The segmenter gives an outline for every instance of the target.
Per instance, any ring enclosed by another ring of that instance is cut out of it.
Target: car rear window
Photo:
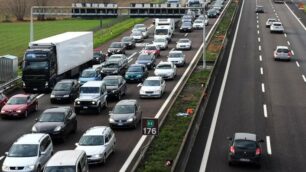
[[[278,23],[275,23],[272,25],[277,26],[282,26],[282,25]]]
[[[288,53],[290,51],[287,49],[278,49],[277,52],[280,53]]]
[[[255,141],[245,140],[236,140],[234,141],[234,145],[236,148],[243,149],[250,149],[248,150],[252,149],[256,149],[257,145],[256,147],[256,143]]]

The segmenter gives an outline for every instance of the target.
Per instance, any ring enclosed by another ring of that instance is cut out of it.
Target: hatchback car
[[[140,82],[144,81],[144,79],[148,76],[148,72],[149,73],[147,68],[146,65],[142,64],[134,64],[130,65],[125,74],[125,80],[128,82]]]
[[[174,79],[174,78],[176,75],[176,65],[171,62],[165,62],[161,61],[155,68],[154,74],[157,76],[160,76],[165,79]]]
[[[152,42],[153,44],[153,45],[157,46],[161,49],[164,50],[168,48],[168,40],[165,38],[157,38]]]
[[[12,96],[2,108],[1,111],[1,118],[10,117],[27,117],[31,111],[32,112],[37,111],[38,107],[38,100],[37,100],[35,95],[19,94]]]
[[[263,142],[263,140],[257,140],[256,134],[250,133],[234,133],[234,138],[228,137],[229,143],[230,141],[229,146],[228,161],[229,165],[233,165],[233,163],[251,163],[260,166],[260,161],[262,154],[261,142]]]
[[[168,56],[166,57],[168,57],[167,61],[170,62],[171,62],[177,66],[184,66],[185,64],[185,54],[181,51],[175,50],[171,50],[173,51],[170,51]]]
[[[121,41],[122,42],[125,44],[126,48],[131,49],[136,47],[136,42],[133,37],[129,36],[126,36],[122,38]]]
[[[278,21],[274,18],[268,18],[266,22],[266,27],[269,28],[270,28],[270,27],[273,22],[277,22]]]
[[[131,127],[136,128],[138,123],[140,123],[140,121],[142,117],[142,111],[139,104],[138,105],[138,101],[134,99],[125,99],[127,100],[122,100],[117,103],[113,109],[109,114],[110,115],[109,120],[109,124],[111,128],[118,127]]]
[[[282,33],[284,32],[284,28],[281,22],[272,22],[270,27],[270,31],[271,33],[275,32]]]
[[[144,28],[134,28],[133,27],[132,32],[136,32],[135,31],[137,32],[140,31],[142,34],[144,39],[149,37],[148,31],[146,27]]]
[[[127,87],[125,79],[120,75],[110,75],[105,77],[104,77],[102,81],[105,83],[108,95],[108,98],[113,97],[118,98],[116,99],[121,100],[121,97],[125,95],[126,95],[127,89]]]
[[[5,172],[13,172],[11,171],[18,172],[40,172],[51,157],[53,153],[53,146],[51,138],[48,134],[36,133],[30,134],[25,134],[19,138],[13,144],[10,148],[8,152],[5,153],[6,157],[2,165],[2,171]]]
[[[8,99],[1,91],[0,94],[0,111],[2,108],[6,103]]]
[[[160,55],[160,50],[159,46],[152,44],[148,44],[150,45],[146,45],[142,51],[142,53],[148,54],[152,54],[156,56],[154,57],[159,57]]]
[[[210,9],[207,11],[207,14],[208,18],[216,18],[218,15],[216,9],[212,9],[214,8]]]
[[[83,134],[78,143],[76,143],[76,147],[75,150],[82,150],[86,152],[88,165],[89,164],[96,164],[101,163],[105,164],[108,157],[115,151],[116,139],[114,132],[112,131],[110,127],[102,126],[96,126],[90,128]]]
[[[142,42],[144,39],[144,37],[141,31],[136,31],[132,32],[130,36],[137,42]]]
[[[139,55],[135,63],[138,64],[143,64],[147,66],[147,68],[151,69],[155,66],[155,62],[156,60],[154,55],[152,54],[145,54],[143,53]]]
[[[289,46],[277,46],[275,50],[274,51],[274,60],[286,60],[290,61],[292,56],[292,52],[291,51],[288,47]]]
[[[93,59],[92,60],[93,64],[100,64],[106,60],[106,54],[105,54],[100,50],[101,51],[95,50],[93,54]]]
[[[88,81],[94,81],[103,79],[101,77],[101,76],[100,72],[97,70],[93,68],[87,68],[89,69],[84,69],[80,75],[79,79],[78,80],[79,84],[82,85]]]
[[[191,50],[192,48],[192,41],[190,39],[186,38],[182,38],[180,39],[175,43],[177,43],[176,45],[176,49],[179,50],[187,50],[185,49]]]
[[[121,42],[112,42],[108,49],[108,56],[112,55],[113,54],[125,54],[125,52],[126,48],[125,43]]]
[[[204,25],[204,21],[202,20],[198,20],[198,19],[194,21],[193,26],[194,29],[203,29]],[[205,23],[205,25],[206,25],[206,24]]]
[[[183,22],[180,28],[180,32],[192,32],[193,31],[192,22]]]
[[[73,79],[65,79],[58,82],[57,83],[53,89],[50,95],[50,99],[51,103],[66,101],[72,101],[77,98],[80,85],[77,80]]]
[[[157,98],[161,98],[162,96],[165,91],[166,83],[164,79],[162,77],[158,76],[153,76],[146,78],[146,80],[142,83],[137,86],[140,87],[139,94],[141,98],[152,98],[156,97]]]
[[[71,133],[75,133],[77,129],[77,123],[76,114],[75,114],[70,106],[66,106],[68,107],[58,107],[47,109],[40,115],[38,119],[34,120],[37,122],[33,125],[32,129],[32,133],[45,133],[49,134],[52,138],[57,139],[64,141],[67,136]]]

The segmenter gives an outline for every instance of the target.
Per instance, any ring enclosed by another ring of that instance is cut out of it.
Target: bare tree
[[[27,5],[26,0],[9,0],[8,3],[8,12],[9,10],[11,14],[12,13],[13,17],[14,15],[18,21],[23,21],[26,13]]]
[[[34,5],[37,6],[47,6],[48,4],[48,0],[34,0]],[[37,15],[37,20],[45,20],[45,15],[39,15],[38,17]]]

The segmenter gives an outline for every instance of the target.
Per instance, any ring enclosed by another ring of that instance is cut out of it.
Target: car
[[[199,19],[195,20],[192,26],[194,29],[203,29],[204,25],[204,20],[197,20]]]
[[[134,38],[130,36],[126,36],[122,38],[121,41],[122,42],[124,43],[127,49],[132,49],[136,47],[136,42]]]
[[[161,98],[165,91],[166,83],[164,79],[162,77],[158,76],[151,76],[147,78],[146,78],[144,82],[139,84],[138,87],[141,87],[139,91],[139,94],[140,98]]]
[[[271,33],[276,32],[283,33],[284,32],[284,28],[281,22],[272,22],[270,26],[270,31]]]
[[[176,45],[176,49],[179,50],[184,50],[186,49],[191,50],[192,48],[192,41],[190,39],[186,38],[182,38],[180,39],[175,43],[177,43]]]
[[[32,112],[37,111],[38,107],[38,99],[37,101],[36,95],[21,94],[17,94],[8,99],[7,103],[2,107],[0,115],[1,115],[1,118],[10,117],[25,117],[25,118]]]
[[[174,79],[176,75],[176,65],[171,62],[166,61],[168,62],[161,61],[155,68],[154,72],[155,76],[160,76],[165,79]]]
[[[75,133],[77,129],[77,121],[76,114],[75,114],[70,106],[63,106],[61,107],[57,107],[51,108],[44,110],[40,116],[35,121],[37,122],[33,125],[32,129],[32,133],[46,133],[50,135],[52,139],[58,139],[62,141],[64,141],[70,133]]]
[[[292,55],[293,55],[291,50],[287,47],[289,46],[277,46],[275,50],[274,51],[274,55],[273,53],[274,60],[286,60],[290,61],[292,57]]]
[[[258,139],[256,135],[257,134],[238,132],[240,133],[235,133],[233,138],[229,137],[228,138],[229,141],[228,162],[229,165],[233,165],[235,163],[246,163],[250,164],[251,163],[260,166],[260,162],[262,155],[262,150],[260,142],[261,143],[265,141],[261,140],[256,140]]]
[[[106,59],[106,54],[105,54],[100,50],[94,50],[92,62],[94,63],[92,64],[99,64],[103,63]]]
[[[208,19],[209,18],[214,18],[218,17],[218,15],[216,9],[212,8],[211,10],[210,8],[207,12]]]
[[[183,22],[180,28],[180,32],[192,32],[193,31],[192,24],[191,22]]]
[[[133,31],[137,31],[137,30],[142,32],[142,33],[144,37],[144,38],[148,38],[149,37],[147,27],[145,26],[146,25],[141,23],[139,24],[134,25],[133,30],[132,28],[132,33]]]
[[[122,100],[118,102],[115,106],[112,111],[109,112],[109,124],[111,128],[120,127],[128,127],[137,128],[137,124],[139,124],[142,118],[142,111],[140,106],[137,100],[133,99],[125,99],[127,100]]]
[[[143,82],[145,78],[149,75],[148,69],[147,69],[146,65],[142,64],[134,64],[130,65],[125,74],[125,80],[128,82]]]
[[[80,88],[80,92],[79,96],[74,102],[74,110],[76,114],[79,114],[83,109],[83,111],[88,110],[97,110],[95,111],[99,114],[100,113],[102,108],[107,108],[107,92],[105,83],[102,81],[88,81],[88,82],[81,86]]]
[[[4,105],[5,105],[8,100],[8,97],[6,96],[1,92],[0,93],[0,111]]]
[[[273,22],[277,22],[277,19],[273,18],[268,18],[266,22],[266,27],[269,28],[270,28],[270,27]]]
[[[89,164],[97,164],[101,163],[105,164],[107,159],[111,154],[111,153],[115,152],[116,139],[115,134],[110,127],[106,126],[95,126],[90,128],[81,136],[81,137],[79,141],[75,144],[76,146],[75,150],[81,150],[86,152],[88,165]]]
[[[156,59],[155,56],[156,55],[150,54],[141,53],[138,57],[135,63],[138,64],[143,64],[147,66],[147,68],[151,69],[154,68]]]
[[[108,52],[108,56],[112,55],[113,54],[125,54],[125,52],[126,48],[125,43],[121,42],[112,42],[107,51]]]
[[[256,8],[255,12],[258,13],[264,13],[264,7],[261,5],[256,5]]]
[[[214,9],[216,11],[217,15],[220,15],[222,10],[223,9],[219,6],[215,6],[211,9]]]
[[[129,67],[128,66],[128,59],[126,55],[124,54],[113,54],[115,55],[111,55],[108,59],[108,61],[115,59],[117,59],[121,60],[125,68]]]
[[[183,15],[181,19],[182,24],[183,23],[186,22],[192,22],[193,20],[192,16],[188,15]]]
[[[144,38],[144,37],[141,31],[135,31],[131,33],[130,37],[131,37],[137,42],[143,42]]]
[[[146,45],[142,51],[142,53],[147,54],[152,54],[156,57],[159,57],[160,55],[160,50],[159,46],[153,44],[150,44]]]
[[[125,95],[126,95],[127,89],[127,87],[125,79],[120,75],[110,75],[105,77],[104,77],[102,81],[105,83],[108,95],[108,98],[114,97],[118,99],[119,100],[121,100],[121,97]]]
[[[2,171],[5,172],[13,172],[11,171],[18,172],[40,172],[53,154],[53,144],[51,139],[48,134],[38,133],[33,133],[29,134],[25,134],[20,137],[13,143],[8,152],[5,153],[6,155],[5,159],[2,165]]]
[[[107,60],[103,66],[100,72],[101,72],[102,77],[104,77],[108,75],[124,75],[126,70],[126,63],[120,59],[109,59],[111,60]]]
[[[177,50],[173,50],[171,51],[170,51],[167,57],[167,61],[170,62],[171,62],[177,66],[184,66],[186,62],[185,61],[185,54],[181,51]]]
[[[101,77],[100,71],[97,70],[93,68],[86,68],[88,69],[84,69],[80,75],[78,81],[80,85],[82,85],[88,81],[92,81],[99,80],[103,79]]]
[[[203,16],[205,15],[199,15],[196,20],[204,20],[205,27],[206,26],[209,24],[209,20],[207,15]]]
[[[80,85],[76,79],[64,79],[60,81],[59,81],[54,87],[50,95],[50,101],[51,103],[60,102],[66,101],[67,102],[73,101],[76,97],[77,98]]]
[[[168,48],[168,40],[165,38],[157,38],[152,42],[153,44],[153,45],[157,46],[162,50],[164,50]]]

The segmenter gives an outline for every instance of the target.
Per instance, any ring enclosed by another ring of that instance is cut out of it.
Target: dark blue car
[[[155,64],[155,55],[151,54],[140,54],[137,59],[135,63],[138,64],[143,64],[147,66],[147,68],[151,69],[154,68]]]

